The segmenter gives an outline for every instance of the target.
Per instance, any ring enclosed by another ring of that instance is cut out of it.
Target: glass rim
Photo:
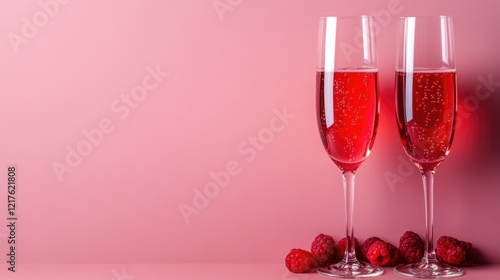
[[[369,18],[374,18],[373,15],[368,15],[369,14],[365,15],[343,15],[331,16],[320,16],[319,19],[335,18],[340,19],[352,19]]]
[[[423,18],[429,19],[436,18],[453,18],[453,16],[451,15],[422,15],[418,16],[401,16],[397,19],[402,20],[410,18],[414,18],[416,19]]]

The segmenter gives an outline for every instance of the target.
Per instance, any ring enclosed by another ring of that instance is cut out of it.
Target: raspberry
[[[369,238],[363,242],[361,250],[362,253],[361,254],[359,257],[363,260],[368,261],[367,257],[367,253],[371,245],[376,241],[381,240],[380,238],[376,237],[371,237]]]
[[[319,234],[312,243],[311,248],[311,252],[318,262],[318,266],[326,266],[334,263],[335,253],[335,242],[333,238],[329,235]]]
[[[407,231],[400,239],[399,245],[399,249],[404,260],[409,263],[415,263],[422,259],[424,252],[424,244],[422,240],[419,235],[411,231]]]
[[[479,255],[479,251],[475,248],[473,247],[471,243],[461,241],[460,244],[461,247],[465,249],[466,255],[465,260],[459,265],[464,266],[471,266],[478,262]]]
[[[461,266],[471,266],[477,263],[479,258],[479,252],[471,243],[458,240],[454,238],[446,236],[443,236],[438,239],[436,253],[438,260],[442,262],[450,265]]]
[[[466,256],[466,250],[459,245],[461,245],[460,241],[452,237],[447,236],[443,236],[438,239],[436,253],[438,260],[444,263],[457,266],[461,264],[465,260]]]
[[[390,243],[386,243],[389,245],[391,251],[392,257],[388,265],[389,266],[394,266],[401,262],[402,260],[402,256],[400,250],[396,247]]]
[[[307,272],[312,269],[317,267],[318,264],[317,261],[311,253],[307,251],[300,249],[292,249],[286,257],[285,262],[286,266],[291,272],[296,273],[302,273]]]
[[[344,258],[345,254],[346,242],[346,238],[343,238],[338,242],[336,250],[335,257],[334,261],[335,263],[340,261]],[[361,256],[362,255],[361,248],[356,238],[354,238],[355,246],[355,251],[357,256]]]
[[[385,242],[381,240],[376,240],[369,248],[367,254],[367,258],[371,264],[382,266],[394,266],[399,262],[400,254],[399,250],[393,245],[389,243]]]

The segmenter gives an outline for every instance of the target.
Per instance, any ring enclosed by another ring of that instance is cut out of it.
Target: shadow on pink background
[[[318,18],[323,15],[362,14],[374,13],[382,29],[377,37],[382,97],[380,127],[372,153],[357,174],[355,230],[360,241],[375,235],[395,244],[407,229],[424,234],[424,210],[421,180],[416,168],[407,169],[408,161],[398,138],[394,116],[393,75],[396,18],[400,16],[450,14],[455,20],[460,122],[450,156],[437,171],[435,197],[435,238],[448,234],[477,245],[487,263],[500,263],[499,225],[500,171],[500,102],[499,7],[498,1],[407,1],[401,0],[353,1],[250,1],[242,0],[158,1],[85,1],[0,1],[0,110],[2,135],[0,143],[1,178],[5,183],[9,164],[18,168],[17,216],[19,225],[17,234],[19,263],[196,263],[281,263],[291,247],[309,248],[311,240],[321,232],[331,234],[337,241],[343,238],[345,221],[340,172],[324,152],[315,124],[315,67]],[[0,219],[6,220],[6,188],[0,202]],[[0,233],[0,253],[7,249],[5,227]]]

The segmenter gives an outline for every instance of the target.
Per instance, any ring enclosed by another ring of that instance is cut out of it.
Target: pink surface
[[[0,180],[7,181],[7,165],[17,166],[17,262],[22,263],[92,263],[169,262],[178,263],[281,263],[291,247],[307,248],[320,231],[341,239],[345,230],[341,175],[324,151],[315,125],[315,71],[318,18],[323,15],[374,13],[379,24],[378,44],[382,101],[379,132],[371,155],[358,172],[354,230],[361,241],[374,234],[395,244],[406,229],[424,234],[423,196],[420,177],[414,167],[409,165],[398,138],[394,116],[393,75],[396,18],[400,16],[448,14],[454,16],[459,94],[459,122],[451,154],[436,172],[435,236],[450,235],[476,244],[488,263],[500,263],[499,223],[500,173],[500,127],[500,74],[498,1],[429,1],[378,0],[374,1],[289,0],[259,1],[231,0],[173,1],[104,1],[22,0],[0,2],[0,95],[0,163]],[[6,186],[0,198],[0,223],[7,223]],[[6,227],[0,229],[0,252],[7,251]]]
[[[308,273],[296,274],[290,272],[280,264],[201,264],[197,263],[189,264],[118,264],[24,264],[16,274],[0,271],[0,276],[4,279],[29,280],[36,279],[67,280],[67,279],[80,280],[94,279],[99,280],[145,280],[172,279],[181,280],[212,279],[222,280],[231,279],[252,280],[256,279],[267,280],[313,280],[336,279],[323,276],[313,271]],[[471,280],[498,280],[500,265],[489,265],[467,269],[465,275],[456,279]],[[384,274],[373,279],[389,280],[410,279],[395,274],[392,268],[385,268]]]

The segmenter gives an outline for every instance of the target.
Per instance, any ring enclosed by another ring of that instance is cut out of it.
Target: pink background
[[[318,17],[325,15],[376,13],[381,29],[378,45],[382,102],[379,132],[372,153],[357,174],[355,230],[360,241],[374,235],[396,244],[406,229],[424,234],[423,196],[420,177],[413,165],[410,169],[397,134],[393,110],[393,74],[396,21],[398,16],[448,14],[454,16],[460,107],[455,141],[450,155],[437,171],[435,198],[435,238],[447,234],[474,243],[484,255],[483,262],[500,263],[500,227],[498,222],[500,190],[500,74],[499,1],[424,1],[386,0],[369,1],[295,0],[252,1],[245,0],[141,1],[23,1],[1,0],[0,5],[0,124],[0,181],[7,182],[7,166],[16,165],[18,170],[18,257],[20,263],[128,263],[132,262],[211,263],[281,263],[291,247],[309,248],[311,240],[320,232],[332,234],[337,241],[343,237],[345,225],[341,174],[325,154],[315,124],[315,72]],[[206,185],[210,198],[197,201],[199,207],[185,220],[178,207],[192,207],[196,191],[203,192]],[[53,164],[67,165],[67,149],[85,152],[79,163],[75,158],[58,179]],[[224,171],[229,163],[232,173],[225,188],[215,188],[210,174]],[[0,191],[0,224],[5,223],[7,187]],[[7,249],[5,225],[0,227],[0,253]],[[170,75],[150,78],[150,68]],[[94,133],[94,144],[85,139],[84,131]],[[276,114],[284,110],[290,115],[284,122]],[[102,138],[95,135],[103,122]],[[141,93],[143,82],[149,89]],[[388,182],[387,175],[398,180]]]

